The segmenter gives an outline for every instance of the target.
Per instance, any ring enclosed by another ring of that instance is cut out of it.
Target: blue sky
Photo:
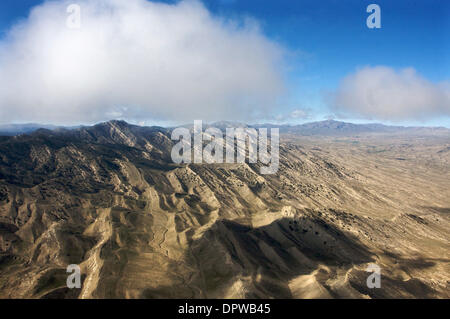
[[[418,72],[431,81],[438,82],[450,79],[450,1],[434,0],[419,1],[409,0],[366,1],[362,0],[317,1],[311,0],[294,1],[290,0],[268,1],[249,0],[245,1],[231,0],[214,0],[206,2],[213,12],[229,16],[244,14],[257,18],[262,24],[265,33],[270,37],[282,43],[291,50],[300,52],[294,67],[290,74],[290,82],[293,90],[299,90],[292,98],[292,104],[312,105],[320,110],[319,114],[324,115],[328,112],[323,107],[320,96],[320,91],[334,88],[341,77],[359,67],[370,65],[384,65],[396,68],[414,67]],[[366,7],[372,3],[378,4],[381,9],[382,29],[369,29],[366,25]],[[430,122],[449,124],[448,118]]]
[[[289,93],[284,96],[281,102],[284,113],[300,108],[312,110],[311,118],[296,121],[319,120],[330,115],[330,111],[323,99],[324,92],[335,90],[342,78],[365,66],[386,66],[395,70],[411,67],[422,77],[433,83],[450,81],[450,16],[450,0],[373,0],[369,1],[363,0],[282,0],[272,1],[250,0],[203,0],[204,5],[215,15],[230,18],[247,16],[257,20],[260,24],[263,32],[268,38],[280,44],[290,52],[287,58],[287,84]],[[31,7],[42,2],[34,0],[2,0],[0,4],[0,35],[4,35],[7,30],[20,19],[25,19]],[[369,29],[366,25],[366,6],[376,2],[381,8],[381,29]],[[392,121],[408,124],[443,125],[450,126],[448,115],[423,122],[409,119],[402,121]],[[350,118],[350,120],[367,122],[368,119]],[[382,122],[391,122],[383,118]],[[171,3],[177,1],[164,1]]]

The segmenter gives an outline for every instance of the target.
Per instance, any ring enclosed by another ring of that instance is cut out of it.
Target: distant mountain
[[[227,127],[240,128],[279,128],[281,133],[304,135],[304,136],[319,135],[327,136],[342,135],[352,135],[366,133],[414,133],[421,134],[450,133],[450,129],[442,127],[416,127],[394,126],[385,125],[376,123],[372,124],[356,124],[332,120],[326,120],[296,125],[267,123],[250,125],[241,122],[227,121],[220,121],[209,124],[203,122],[203,129],[210,127],[215,127],[225,131]],[[106,131],[111,132],[118,128],[135,133],[141,133],[151,128],[151,130],[157,130],[166,133],[176,127],[165,128],[161,127],[144,127],[130,124],[124,121],[117,120],[113,120],[92,126],[79,126],[67,127],[51,125],[33,124],[35,123],[23,124],[18,124],[0,125],[0,136],[14,136],[22,134],[29,134],[40,130],[64,132],[67,134],[89,134],[87,132],[99,131],[104,132]],[[193,124],[181,125],[192,130]],[[95,136],[99,134],[93,133]]]
[[[326,120],[324,121],[313,122],[297,125],[279,125],[279,126],[271,124],[256,125],[252,126],[257,128],[262,127],[279,127],[281,133],[286,133],[304,135],[351,135],[365,133],[419,133],[430,134],[438,132],[450,132],[449,129],[441,127],[415,127],[393,126],[385,125],[377,123],[371,124],[356,124],[332,120]]]
[[[42,125],[33,123],[30,123],[26,124],[12,124],[0,125],[0,135],[5,136],[12,136],[21,134],[25,134],[33,132],[41,128],[52,129],[56,128],[56,126],[50,125]]]
[[[210,125],[207,125],[208,128],[209,126],[218,128],[222,130],[226,129],[228,127],[243,128],[250,127],[252,126],[241,122],[229,121],[217,121],[219,122],[215,122]]]
[[[331,134],[350,133],[375,132],[397,131],[398,130],[404,129],[404,127],[394,126],[388,126],[381,124],[356,124],[331,120],[324,120],[326,121],[315,122],[294,126],[288,129],[289,132],[301,133],[310,134]]]
[[[308,136],[316,135],[321,136],[343,136],[372,133],[407,133],[426,134],[424,135],[439,133],[450,133],[450,129],[442,127],[416,127],[394,126],[386,125],[377,123],[367,124],[356,124],[332,120],[326,120],[320,121],[296,125],[284,124],[275,124],[271,123],[255,124],[251,125],[240,122],[228,121],[221,121],[210,124],[203,123],[203,129],[210,127],[215,127],[225,131],[226,128],[279,128],[280,133],[292,134]],[[193,129],[193,124],[187,124],[182,127]]]
[[[67,127],[48,124],[26,123],[24,124],[10,124],[0,125],[0,136],[14,136],[22,134],[28,134],[36,131],[40,129],[52,130],[69,129],[73,129],[81,126],[75,126]]]

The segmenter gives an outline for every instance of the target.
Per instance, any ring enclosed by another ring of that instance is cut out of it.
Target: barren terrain
[[[303,135],[288,131],[281,135],[279,172],[273,175],[260,175],[258,164],[173,164],[169,156],[172,143],[169,130],[161,128],[142,128],[115,121],[91,127],[58,131],[39,130],[31,134],[0,138],[0,298],[450,298],[450,134],[446,131],[367,132],[338,134]],[[70,264],[80,264],[83,284],[81,289],[68,289],[66,267]],[[367,267],[371,262],[381,266],[381,289],[370,289],[366,287]]]

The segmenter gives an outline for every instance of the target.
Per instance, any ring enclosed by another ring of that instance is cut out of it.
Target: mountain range
[[[325,121],[314,122],[296,125],[267,123],[263,124],[246,124],[241,122],[225,121],[214,122],[206,126],[216,127],[223,130],[229,127],[279,128],[281,133],[290,133],[304,135],[343,135],[365,133],[383,133],[392,132],[396,133],[403,132],[444,132],[450,130],[443,127],[416,127],[394,126],[379,124],[356,124],[332,120],[323,120]],[[45,129],[54,131],[76,129],[82,126],[73,126],[69,127],[52,125],[44,125],[33,123],[28,124],[16,124],[0,125],[0,136],[12,136],[31,133],[40,129]],[[192,124],[182,125],[189,128]],[[119,121],[111,121],[114,122],[121,122]]]
[[[377,125],[357,125],[332,121],[284,127],[280,138],[280,167],[275,175],[260,175],[259,163],[219,164],[176,164],[171,161],[170,152],[173,146],[169,128],[135,126],[122,121],[111,121],[91,126],[68,129],[40,128],[29,134],[0,137],[0,298],[449,298],[450,162],[450,135],[447,129],[409,128],[394,128]],[[80,265],[83,287],[71,289],[66,286],[67,265]],[[381,290],[367,287],[368,267],[373,263],[381,268]]]

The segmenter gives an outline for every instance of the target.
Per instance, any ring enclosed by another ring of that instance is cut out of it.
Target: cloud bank
[[[332,110],[341,116],[359,117],[368,119],[395,121],[412,120],[426,120],[450,115],[450,83],[444,82],[435,84],[420,76],[414,69],[410,68],[397,71],[392,68],[381,66],[363,68],[354,73],[349,75],[342,80],[336,92],[328,96],[328,102],[331,106]]]
[[[146,119],[189,121],[195,119],[211,120],[226,119],[244,119],[267,112],[284,90],[282,66],[283,49],[265,37],[254,21],[229,21],[213,15],[198,1],[184,1],[171,5],[140,0],[72,0],[68,1],[49,1],[33,9],[28,18],[12,28],[5,39],[0,41],[0,122],[34,121],[62,124],[89,123],[116,118],[141,120]],[[67,8],[72,3],[79,4],[81,11],[80,28],[69,28]]]

